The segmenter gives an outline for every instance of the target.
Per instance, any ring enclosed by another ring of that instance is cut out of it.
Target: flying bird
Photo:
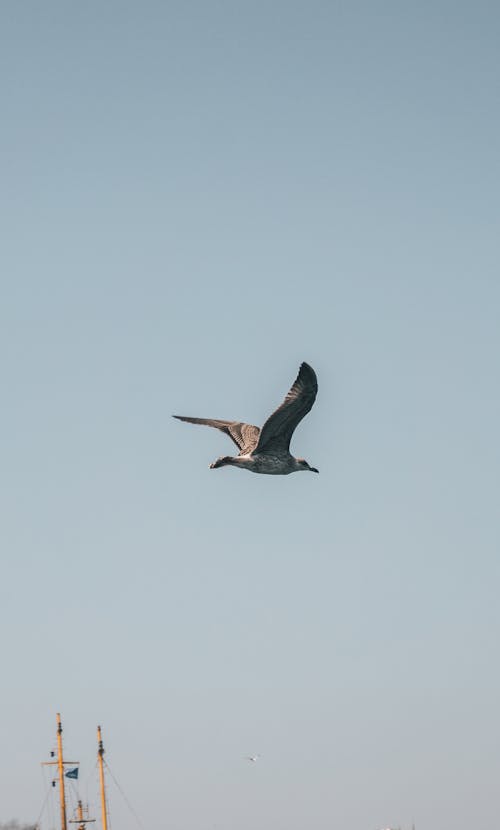
[[[261,756],[257,754],[257,755],[250,756],[246,756],[246,760],[250,761],[255,763],[260,757]]]
[[[182,421],[209,426],[219,429],[231,438],[241,452],[236,456],[222,456],[210,465],[211,469],[231,465],[262,474],[285,475],[298,471],[310,471],[318,473],[318,469],[309,465],[305,459],[293,457],[289,450],[292,434],[299,423],[311,409],[316,398],[318,386],[315,371],[304,361],[300,367],[298,375],[283,402],[270,416],[261,428],[241,422],[181,416],[172,416]]]

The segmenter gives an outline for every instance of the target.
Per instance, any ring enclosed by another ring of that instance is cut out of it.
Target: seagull
[[[283,402],[270,416],[261,428],[241,422],[190,417],[175,415],[173,417],[185,422],[210,426],[219,429],[230,437],[240,450],[238,456],[221,456],[209,466],[212,469],[230,465],[262,474],[285,475],[298,471],[311,471],[318,474],[318,469],[309,465],[305,459],[292,457],[289,448],[292,435],[298,424],[311,409],[315,400],[318,386],[316,375],[311,366],[304,362],[300,366],[298,375]]]
[[[260,757],[260,755],[255,755],[253,756],[246,756],[246,758],[245,759],[251,762],[257,762],[257,761]]]

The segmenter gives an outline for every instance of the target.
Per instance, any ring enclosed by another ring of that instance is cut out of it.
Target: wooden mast
[[[93,823],[96,819],[85,818],[83,812],[83,808],[82,801],[78,799],[77,810],[77,819],[70,819],[69,823],[79,824],[77,830],[85,830],[85,825],[88,823]],[[88,817],[88,811],[87,814]]]
[[[98,751],[98,759],[100,783],[101,799],[102,821],[102,830],[107,830],[107,811],[105,787],[104,770],[103,762],[104,750],[100,726],[97,727]]]
[[[63,755],[62,732],[62,726],[60,712],[56,714],[57,727],[57,761],[42,762],[42,765],[54,765],[58,767],[59,787],[60,812],[61,820],[61,830],[67,830],[66,805],[65,797],[64,766],[78,766],[79,762],[65,761]],[[54,757],[55,753],[52,751],[50,756]],[[55,779],[52,784],[55,786]]]
[[[57,741],[58,755],[59,787],[60,802],[61,822],[61,830],[67,830],[65,795],[64,772],[63,747],[62,744],[62,726],[60,713],[57,713],[56,717],[57,721]]]
[[[88,809],[87,812],[87,818],[84,817],[82,801],[78,799],[77,808],[77,819],[70,819],[69,822],[70,823],[78,824],[79,826],[76,830],[85,830],[85,825],[88,823],[92,823],[96,820],[88,818]]]

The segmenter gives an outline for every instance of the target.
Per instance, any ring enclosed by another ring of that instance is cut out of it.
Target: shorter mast
[[[74,823],[79,825],[78,830],[85,830],[85,824],[95,822],[95,819],[85,818],[84,819],[82,801],[78,799],[77,812],[77,819],[70,819],[68,823]]]
[[[102,821],[102,830],[107,830],[107,809],[105,788],[104,767],[103,762],[104,750],[100,726],[97,727],[98,751],[98,759],[100,783],[101,799]]]

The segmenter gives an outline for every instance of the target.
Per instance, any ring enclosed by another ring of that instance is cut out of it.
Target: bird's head
[[[316,473],[320,473],[318,469],[310,466],[308,462],[305,459],[301,458],[297,458],[299,459],[296,459],[298,466],[298,470],[306,470],[311,471]]]

